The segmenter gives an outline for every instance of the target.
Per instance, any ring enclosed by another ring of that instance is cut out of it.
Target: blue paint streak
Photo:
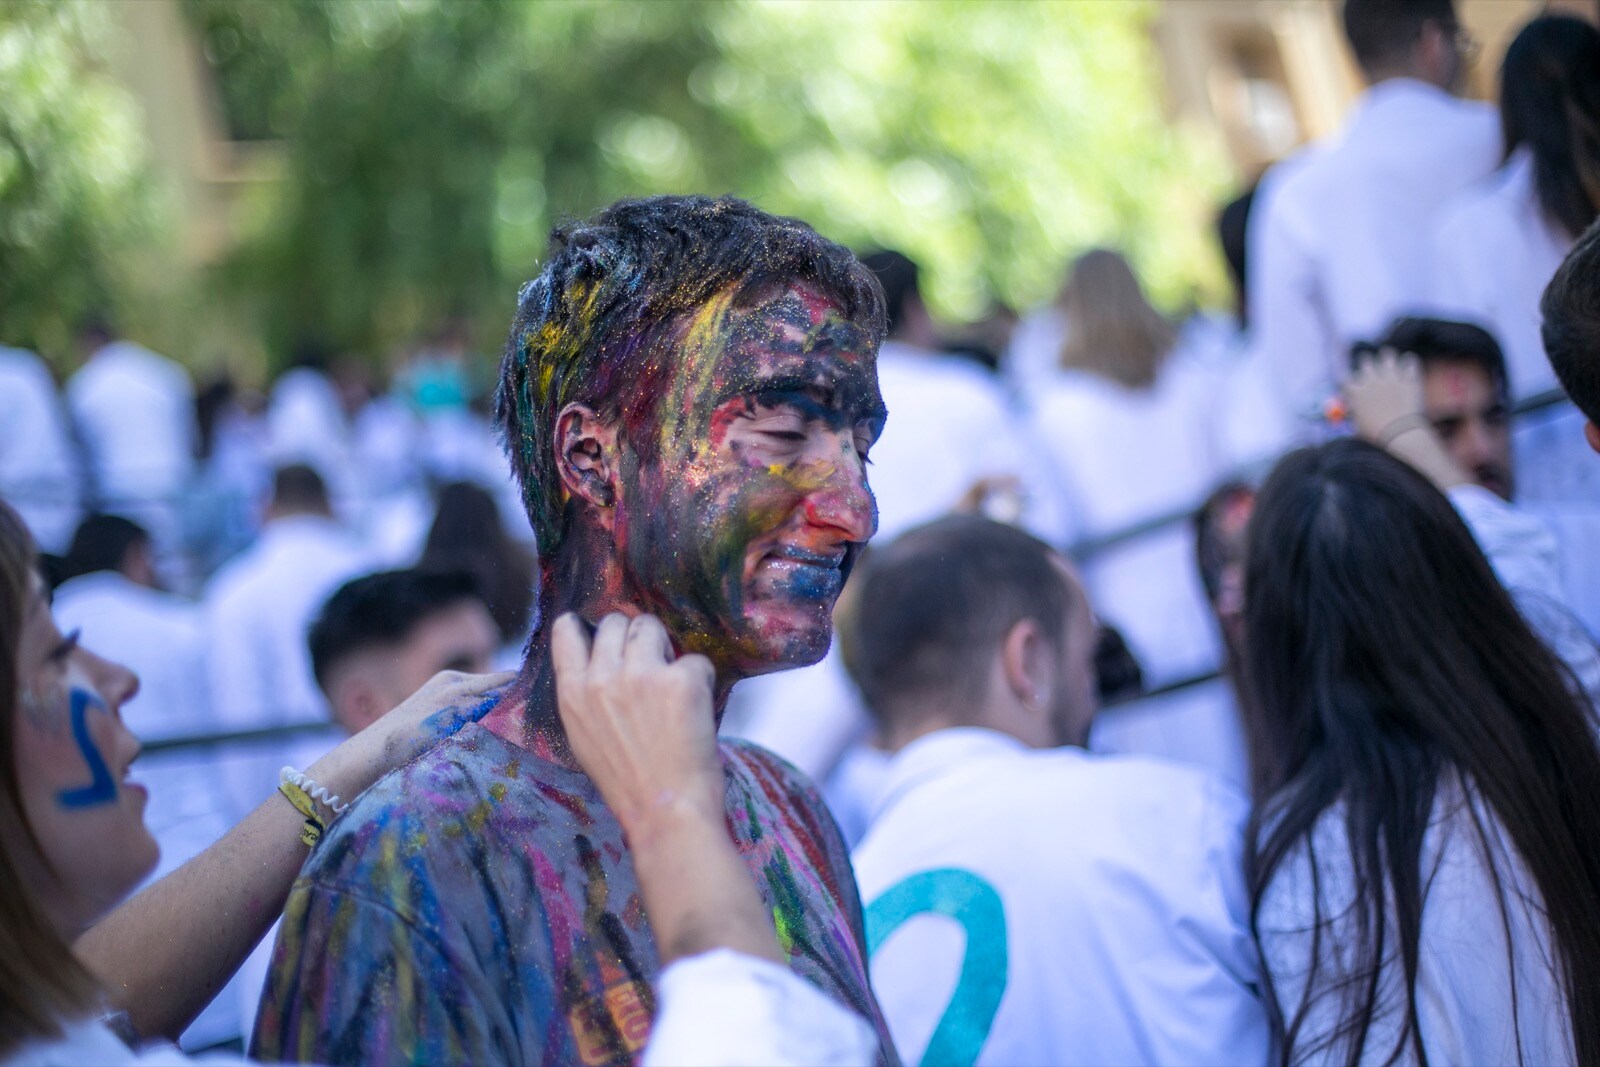
[[[105,706],[100,700],[84,690],[75,689],[70,692],[70,710],[73,735],[92,777],[89,784],[79,788],[62,791],[58,794],[58,802],[66,808],[84,808],[112,802],[117,798],[117,786],[101,754],[94,744],[89,733],[87,715],[90,710],[106,711]]]

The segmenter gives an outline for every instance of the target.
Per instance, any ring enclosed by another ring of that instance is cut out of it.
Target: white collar
[[[1029,747],[1015,737],[993,729],[978,727],[952,727],[934,731],[906,745],[895,754],[886,771],[872,818],[874,822],[900,798],[922,784],[976,759],[1031,751]]]

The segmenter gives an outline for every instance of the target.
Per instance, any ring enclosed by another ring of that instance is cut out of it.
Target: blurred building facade
[[[1226,147],[1242,181],[1252,180],[1270,163],[1302,143],[1333,132],[1363,83],[1343,38],[1338,0],[1162,0],[1152,32],[1164,71],[1169,111],[1174,120],[1212,129]],[[1600,21],[1598,0],[1455,0],[1462,23],[1482,47],[1469,73],[1468,94],[1485,100],[1494,98],[1499,64],[1507,46],[1523,23],[1545,11],[1558,11]]]

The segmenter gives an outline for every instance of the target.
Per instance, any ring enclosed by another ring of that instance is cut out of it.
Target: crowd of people
[[[1497,106],[1457,96],[1475,49],[1449,0],[1344,0],[1346,37],[1369,84],[1338,134],[1287,156],[1218,215],[1218,239],[1238,289],[1234,309],[1171,318],[1153,307],[1128,259],[1106,247],[1077,256],[1051,306],[961,331],[944,329],[921,299],[918,264],[894,250],[857,254],[733,198],[649,197],[558,228],[539,276],[521,291],[496,382],[452,322],[399,362],[388,385],[307,345],[262,398],[222,382],[197,390],[187,369],[91,320],[80,331],[85,360],[60,391],[40,359],[0,348],[0,882],[0,1064],[179,1063],[172,1041],[295,1062],[916,1063],[1600,1062],[1600,357],[1600,27],[1567,14],[1534,17],[1504,55]]]

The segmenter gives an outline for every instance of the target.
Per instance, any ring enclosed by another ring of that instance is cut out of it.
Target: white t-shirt
[[[0,346],[0,495],[20,513],[39,545],[48,552],[65,553],[81,514],[80,468],[53,380],[44,364],[30,352]]]
[[[1248,272],[1253,341],[1270,369],[1281,404],[1297,420],[1320,406],[1346,375],[1350,343],[1376,336],[1400,313],[1425,313],[1434,289],[1431,278],[1433,222],[1450,198],[1490,173],[1501,161],[1501,133],[1494,108],[1461,99],[1415,79],[1393,78],[1369,88],[1357,102],[1340,132],[1268,171],[1250,226]]]
[[[199,606],[176,596],[137,584],[113,571],[97,571],[64,582],[55,592],[52,613],[63,632],[81,628],[83,644],[102,656],[130,667],[140,678],[140,687],[135,699],[123,707],[122,718],[141,741],[200,734],[216,729],[206,698],[204,641]]]
[[[1457,318],[1483,326],[1499,341],[1505,354],[1513,399],[1521,399],[1558,386],[1543,348],[1539,305],[1544,290],[1574,242],[1545,216],[1535,193],[1533,156],[1524,146],[1513,153],[1504,166],[1454,199],[1442,213],[1433,236],[1434,293],[1441,317]]]
[[[1421,881],[1424,888],[1416,992],[1417,1020],[1429,1062],[1443,1064],[1507,1064],[1522,1061],[1531,1064],[1572,1063],[1573,1056],[1562,988],[1552,966],[1548,926],[1542,916],[1537,890],[1489,807],[1452,775],[1444,777],[1422,848]],[[1353,876],[1342,804],[1326,810],[1312,831],[1318,882],[1313,885],[1311,860],[1304,841],[1276,873],[1263,898],[1258,918],[1261,953],[1286,1020],[1291,1021],[1307,992],[1311,942],[1317,925],[1313,904],[1320,892],[1324,958],[1298,1048],[1311,1049],[1345,1017],[1339,997],[1340,982],[1350,980],[1355,964],[1347,958],[1355,928]],[[1365,1046],[1354,1056],[1343,1046],[1310,1059],[1316,1063],[1381,1062],[1396,1048],[1401,1027],[1404,986],[1396,927],[1390,914],[1378,1011]],[[1488,832],[1488,844],[1504,887],[1505,918],[1467,806],[1469,801]],[[1417,1062],[1409,1043],[1397,1062]]]
[[[1077,518],[1080,536],[1094,538],[1197,505],[1226,472],[1215,438],[1214,414],[1226,381],[1218,366],[1203,354],[1180,347],[1171,354],[1151,387],[1134,390],[1103,376],[1081,371],[1061,371],[1037,390],[1030,426],[1061,480],[1066,509]],[[1081,573],[1097,612],[1121,631],[1152,684],[1213,667],[1220,651],[1194,564],[1193,531],[1187,523],[1167,526],[1084,558]]]
[[[984,729],[943,729],[905,746],[892,763],[880,810],[853,858],[866,912],[872,981],[897,1046],[907,1062],[972,1062],[997,1065],[1143,1063],[1262,1064],[1268,1053],[1268,1027],[1257,991],[1257,955],[1250,936],[1242,862],[1245,798],[1200,771],[1141,758],[1096,756],[1078,749],[1031,750],[1007,735]]]
[[[211,702],[219,730],[244,730],[284,724],[327,721],[330,711],[312,673],[306,631],[326,600],[341,584],[367,569],[370,558],[362,545],[331,519],[299,515],[268,522],[255,545],[217,571],[204,596]]]
[[[979,478],[1010,475],[1021,481],[1025,500],[1022,524],[1047,540],[1058,541],[1067,521],[1054,495],[1055,483],[1041,472],[996,377],[963,357],[926,352],[893,342],[883,344],[877,363],[879,386],[889,413],[883,434],[871,450],[868,478],[877,502],[879,523],[875,543],[885,543],[904,531],[948,513]]]

